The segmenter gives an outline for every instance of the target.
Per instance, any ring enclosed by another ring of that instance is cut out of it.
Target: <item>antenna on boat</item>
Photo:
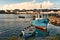
[[[37,19],[39,19],[43,16],[41,15],[42,11],[42,4],[40,4],[40,10],[36,11],[38,12],[37,15]]]
[[[42,12],[42,4],[40,4],[40,15],[42,18],[42,14],[41,16]]]
[[[41,15],[39,15],[41,19],[42,15],[41,16],[42,12],[42,4],[40,4],[40,13],[39,14]]]

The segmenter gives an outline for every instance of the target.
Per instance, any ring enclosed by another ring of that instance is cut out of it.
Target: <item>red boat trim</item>
[[[41,26],[37,26],[35,27],[43,31],[46,31],[46,27]]]

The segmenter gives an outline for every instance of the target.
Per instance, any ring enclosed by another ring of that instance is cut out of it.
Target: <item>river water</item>
[[[20,31],[23,30],[25,27],[30,26],[30,21],[22,21],[18,18],[19,15],[16,14],[0,14],[0,38],[2,38],[2,39],[0,39],[0,40],[5,40],[5,39],[3,39],[3,38],[7,38],[13,35],[17,35],[19,37],[20,36]],[[47,27],[49,32],[50,31],[49,35],[55,35],[56,33],[59,33],[60,34],[60,31],[59,31],[60,30],[60,27],[57,27],[50,24],[49,27]],[[30,15],[29,18],[31,18]],[[27,16],[26,14],[25,16]],[[53,30],[53,31],[50,30]],[[55,31],[53,32],[53,31]],[[52,29],[51,29],[52,28]],[[59,29],[59,30],[58,30]]]
[[[14,14],[0,14],[0,38],[3,38],[1,39],[9,37],[13,35],[17,35],[20,36],[20,31],[24,29],[26,27],[30,25],[30,21],[22,21],[17,17],[20,15]],[[23,18],[23,20],[24,20],[24,19]]]

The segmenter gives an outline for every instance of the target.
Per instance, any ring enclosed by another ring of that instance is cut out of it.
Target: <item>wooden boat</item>
[[[23,36],[25,39],[30,37],[34,35],[35,29],[35,27],[28,27],[26,28],[22,31],[23,35]]]
[[[56,26],[60,26],[60,20],[59,19],[55,20],[57,19],[53,19],[49,22],[52,22],[50,23]]]
[[[23,16],[18,16],[18,18],[26,18]]]
[[[39,37],[46,36],[48,34],[47,31],[47,26],[49,22],[49,19],[47,18],[43,18],[45,19],[42,19],[34,20],[32,23],[32,26],[33,24],[36,28],[37,36],[41,36]]]

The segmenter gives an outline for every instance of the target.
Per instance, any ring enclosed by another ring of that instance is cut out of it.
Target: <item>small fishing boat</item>
[[[18,18],[26,18],[23,16],[18,16]]]
[[[37,36],[41,36],[39,37],[46,36],[48,34],[47,31],[47,26],[49,22],[49,19],[47,18],[43,18],[45,19],[42,19],[34,20],[32,23],[32,26],[33,24],[36,28]]]
[[[32,36],[33,36],[33,35],[35,31],[35,27],[29,27],[25,28],[22,32],[24,38],[26,39]]]

